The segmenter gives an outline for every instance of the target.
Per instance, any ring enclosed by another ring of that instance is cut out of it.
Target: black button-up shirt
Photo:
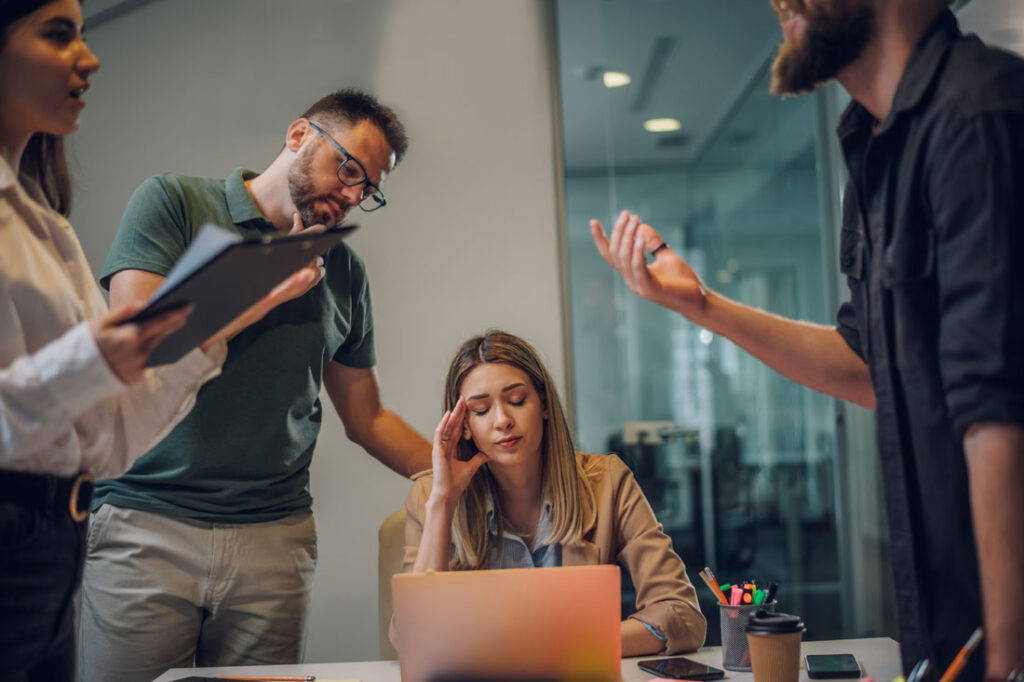
[[[1024,60],[962,35],[948,10],[925,33],[909,60],[888,117],[879,123],[855,101],[843,115],[838,131],[850,178],[844,197],[840,261],[852,293],[838,313],[838,329],[849,345],[869,366],[877,399],[878,440],[888,513],[904,670],[925,656],[942,671],[982,620],[979,580],[962,437],[977,422],[1024,424]],[[965,675],[980,680],[984,657],[977,655]]]

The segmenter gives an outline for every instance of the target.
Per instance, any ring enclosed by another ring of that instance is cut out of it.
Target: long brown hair
[[[35,194],[41,194],[53,209],[65,217],[70,214],[72,186],[66,158],[64,139],[60,136],[44,133],[36,133],[30,139],[22,155],[18,172],[20,181]],[[53,0],[0,0],[0,53],[4,48],[16,25],[26,16]],[[4,96],[0,95],[1,102]]]
[[[553,382],[537,353],[525,340],[501,330],[489,330],[485,334],[471,338],[460,347],[450,366],[445,384],[444,405],[446,410],[453,409],[459,398],[462,381],[476,366],[488,363],[504,363],[522,370],[530,379],[548,413],[541,445],[542,467],[542,495],[551,501],[550,531],[545,544],[578,544],[593,520],[596,509],[593,491],[577,457],[571,432]],[[490,537],[486,524],[487,499],[491,500],[498,519],[502,518],[495,480],[485,465],[473,479],[457,505],[452,524],[453,557],[450,563],[453,570],[485,568],[490,546]],[[456,455],[466,461],[476,454],[477,449],[471,440],[460,439]],[[503,525],[499,520],[498,529],[500,541]]]

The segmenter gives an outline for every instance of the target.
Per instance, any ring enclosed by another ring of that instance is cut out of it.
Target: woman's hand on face
[[[138,323],[121,323],[142,309],[144,304],[120,306],[91,321],[89,326],[100,352],[110,368],[124,384],[132,384],[139,380],[142,376],[148,356],[162,339],[182,327],[191,310],[191,306],[172,310]]]
[[[479,469],[488,459],[486,454],[479,452],[466,462],[457,458],[458,443],[465,427],[467,408],[464,398],[460,398],[454,409],[445,412],[434,433],[432,454],[433,482],[431,497],[453,507]]]

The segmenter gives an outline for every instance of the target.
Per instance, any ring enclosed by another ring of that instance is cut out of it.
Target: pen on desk
[[[939,682],[951,682],[957,678],[966,665],[968,659],[980,642],[983,636],[982,628],[978,627],[973,633],[941,677]]]
[[[728,603],[717,582],[709,567],[705,567],[699,574],[703,581],[707,584],[709,588],[719,601],[724,604],[728,604]]]
[[[906,682],[921,682],[929,672],[930,668],[930,660],[926,658],[918,661],[907,678]]]
[[[317,678],[313,675],[218,675],[214,680],[247,680],[250,682],[312,682]]]

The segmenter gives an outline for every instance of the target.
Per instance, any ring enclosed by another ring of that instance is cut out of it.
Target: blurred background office
[[[735,298],[789,316],[829,323],[844,294],[835,247],[844,171],[832,133],[846,96],[835,87],[801,99],[779,100],[768,95],[767,72],[780,29],[765,0],[91,0],[84,5],[90,44],[102,62],[71,149],[78,187],[73,217],[94,270],[102,265],[126,200],[143,178],[162,171],[224,177],[239,165],[260,170],[278,153],[286,125],[322,93],[340,87],[364,87],[398,110],[411,133],[410,153],[387,183],[388,207],[370,216],[352,215],[364,226],[351,242],[367,263],[373,295],[381,384],[386,403],[427,435],[437,422],[444,369],[459,342],[489,326],[503,327],[535,342],[562,387],[583,450],[620,453],[633,469],[688,567],[710,619],[709,644],[717,641],[717,612],[695,572],[710,564],[723,580],[776,580],[783,608],[802,614],[813,638],[893,634],[895,627],[872,414],[801,388],[751,360],[729,343],[631,295],[595,253],[586,222],[628,208],[653,223],[714,287]],[[402,503],[409,486],[349,443],[329,407],[311,473],[320,551],[307,653],[308,661],[377,659],[377,525]],[[997,45],[1024,52],[1024,6],[1017,0],[974,0],[957,6],[963,25]]]

